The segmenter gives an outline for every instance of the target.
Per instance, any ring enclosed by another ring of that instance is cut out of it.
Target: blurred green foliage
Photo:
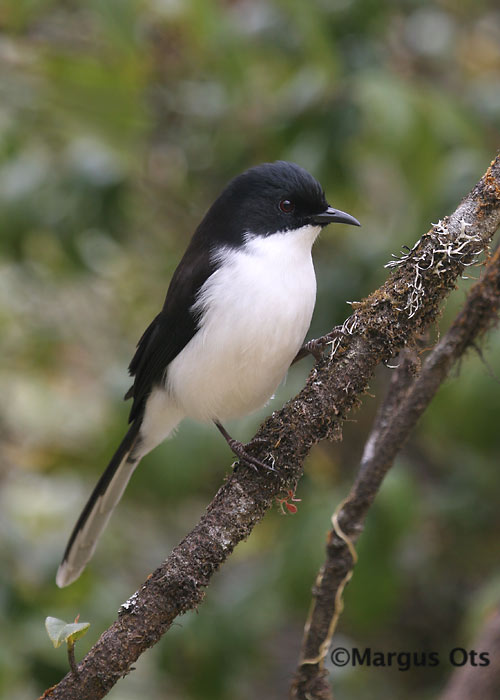
[[[168,281],[197,222],[228,178],[253,164],[279,158],[297,161],[319,177],[331,202],[362,220],[362,230],[326,230],[315,248],[320,293],[311,333],[318,334],[349,315],[345,301],[360,298],[385,279],[384,263],[405,244],[411,244],[435,221],[450,211],[483,173],[497,148],[500,119],[500,17],[494,0],[453,1],[285,0],[4,0],[0,8],[0,249],[1,425],[0,695],[15,700],[34,697],[67,672],[65,650],[54,651],[43,627],[47,614],[71,620],[79,613],[93,625],[75,650],[79,659],[114,617],[119,606],[196,521],[231,465],[230,453],[212,428],[185,423],[176,439],[157,449],[140,467],[86,574],[70,588],[57,591],[53,578],[71,526],[124,430],[127,409],[120,400],[128,385],[126,367],[140,333],[161,305]],[[382,490],[359,543],[360,560],[348,590],[337,639],[345,645],[385,650],[446,650],[470,644],[488,609],[500,599],[499,540],[499,414],[500,334],[492,332],[483,349],[488,365],[472,352],[440,392]],[[377,402],[368,397],[345,430],[343,443],[319,445],[310,456],[297,495],[302,499],[297,515],[269,514],[216,577],[198,614],[188,613],[108,696],[116,700],[140,697],[216,700],[283,697],[299,651],[301,633],[332,510],[347,491]],[[451,670],[446,665],[433,669],[346,669],[333,673],[337,698],[434,697]],[[278,406],[302,385],[308,362],[294,369],[272,406]],[[470,282],[463,282],[449,301],[441,323],[443,329],[458,309]],[[241,438],[249,437],[260,419],[256,415],[231,428]],[[383,392],[390,370],[379,372],[371,389],[377,397]]]

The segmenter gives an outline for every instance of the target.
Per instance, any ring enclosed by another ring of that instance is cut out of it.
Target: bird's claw
[[[260,438],[255,438],[246,445],[232,438],[228,443],[230,448],[240,461],[245,463],[257,472],[260,469],[275,472],[274,467],[254,457],[248,453],[248,449],[263,443],[267,443],[267,440]]]
[[[306,352],[314,356],[314,357],[317,362],[323,359],[324,348],[342,334],[342,331],[340,327],[335,327],[332,331],[325,335],[315,339],[313,339],[304,344],[303,349]]]

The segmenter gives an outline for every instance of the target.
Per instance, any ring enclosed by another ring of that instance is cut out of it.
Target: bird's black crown
[[[268,236],[277,232],[297,229],[312,222],[312,217],[324,211],[328,206],[322,187],[316,179],[305,170],[296,164],[282,161],[266,163],[253,167],[231,180],[207,213],[199,227],[199,231],[209,235],[212,239],[231,245],[239,245],[248,233],[255,235]]]

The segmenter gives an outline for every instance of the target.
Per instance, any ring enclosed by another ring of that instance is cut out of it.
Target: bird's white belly
[[[201,312],[200,329],[183,350],[170,364],[167,374],[167,391],[178,407],[188,416],[198,420],[224,420],[245,415],[264,405],[271,397],[284,377],[303,341],[309,327],[315,302],[316,282],[311,256],[311,246],[319,231],[317,227],[308,226],[298,231],[274,234],[266,238],[250,238],[243,249],[223,251],[221,266],[205,283],[195,306]]]

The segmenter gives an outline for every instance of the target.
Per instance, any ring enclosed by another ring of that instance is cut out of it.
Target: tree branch
[[[341,599],[342,591],[351,576],[356,557],[353,545],[361,533],[366,515],[378,492],[385,476],[418,420],[429,404],[451,369],[469,347],[497,321],[500,304],[500,247],[487,264],[482,279],[472,288],[461,311],[446,334],[429,355],[417,377],[415,373],[418,363],[416,353],[405,351],[393,376],[386,397],[379,410],[371,433],[366,444],[356,481],[348,496],[338,508],[332,520],[333,527],[328,536],[325,561],[319,573],[313,592],[314,604],[305,627],[301,659],[292,686],[292,697],[304,699],[331,698],[324,662],[342,605]]]
[[[314,367],[303,390],[280,410],[273,413],[258,430],[257,437],[267,441],[267,447],[257,447],[254,452],[259,459],[271,458],[275,463],[277,473],[258,473],[238,467],[221,487],[197,525],[172,552],[166,560],[120,610],[118,618],[102,636],[78,666],[78,679],[71,673],[47,692],[46,697],[81,700],[102,698],[121,677],[126,675],[140,654],[159,640],[177,616],[199,605],[212,576],[240,541],[246,538],[274,501],[275,497],[294,488],[302,473],[303,460],[312,446],[323,439],[340,437],[342,421],[366,388],[376,366],[394,355],[436,318],[442,300],[454,286],[457,276],[488,243],[500,221],[500,161],[497,157],[480,181],[452,215],[432,228],[400,262],[383,286],[355,307],[354,313],[342,327],[342,334],[332,347],[332,353]]]

